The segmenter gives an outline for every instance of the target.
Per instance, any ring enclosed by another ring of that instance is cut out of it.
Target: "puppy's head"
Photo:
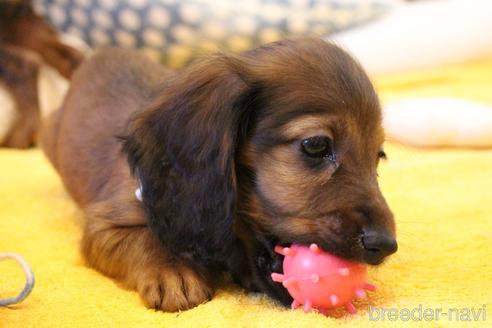
[[[195,65],[171,80],[151,106],[136,117],[124,146],[132,166],[143,187],[143,201],[149,215],[150,224],[171,251],[202,263],[224,265],[238,276],[249,276],[251,284],[238,277],[244,285],[262,290],[287,303],[289,298],[284,289],[271,281],[270,273],[281,271],[281,258],[273,254],[275,244],[314,243],[335,254],[356,261],[378,264],[388,255],[396,251],[395,228],[392,214],[380,192],[377,180],[377,164],[384,155],[382,144],[384,139],[379,102],[371,83],[359,65],[338,47],[317,39],[301,39],[273,43],[235,57],[218,56]]]

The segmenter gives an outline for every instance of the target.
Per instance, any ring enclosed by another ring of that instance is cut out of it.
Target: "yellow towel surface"
[[[31,264],[36,276],[36,285],[31,295],[21,304],[0,309],[0,327],[285,327],[450,326],[462,326],[467,318],[466,327],[492,327],[492,150],[417,150],[389,143],[386,147],[389,159],[380,165],[380,182],[384,193],[396,216],[398,232],[399,251],[380,267],[370,269],[369,279],[380,288],[365,300],[355,302],[359,312],[352,316],[342,311],[338,317],[328,317],[315,313],[307,314],[282,308],[263,295],[249,295],[232,285],[218,290],[213,300],[194,309],[178,313],[164,313],[146,309],[135,292],[123,289],[117,283],[85,265],[78,250],[83,216],[63,189],[60,180],[39,150],[0,150],[0,251],[18,252]],[[408,96],[455,96],[492,104],[492,59],[442,69],[378,79],[377,84],[383,100],[393,100]],[[22,271],[13,262],[0,262],[0,298],[14,295],[24,285]],[[381,309],[399,311],[397,316],[385,314],[382,321]],[[407,321],[406,308],[413,317]],[[438,319],[435,312],[439,308],[441,312]],[[478,321],[474,322],[473,314],[478,315]]]

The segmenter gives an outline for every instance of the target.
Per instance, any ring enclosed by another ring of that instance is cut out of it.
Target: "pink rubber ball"
[[[375,286],[367,283],[367,269],[365,265],[343,259],[323,251],[315,244],[311,244],[310,247],[294,244],[290,247],[276,247],[274,251],[285,256],[283,263],[283,274],[272,273],[272,279],[277,282],[282,283],[294,300],[292,304],[292,309],[302,305],[305,312],[309,312],[313,307],[323,313],[330,309],[344,305],[348,312],[355,313],[356,309],[352,302],[353,298],[366,298],[366,290],[375,291]]]

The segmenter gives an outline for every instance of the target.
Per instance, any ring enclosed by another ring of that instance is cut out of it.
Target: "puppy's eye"
[[[385,160],[387,159],[387,155],[383,149],[382,149],[378,151],[378,159],[382,159]]]
[[[315,136],[302,140],[301,145],[302,150],[307,156],[316,158],[320,158],[327,157],[331,159],[334,158],[332,141],[329,137],[323,136]]]

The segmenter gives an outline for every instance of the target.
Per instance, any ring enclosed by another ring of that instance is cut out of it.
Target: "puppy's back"
[[[159,91],[166,78],[170,77],[170,72],[160,65],[151,61],[144,56],[134,51],[119,49],[106,49],[96,54],[78,68],[72,78],[71,85],[61,109],[53,114],[43,128],[42,145],[48,157],[61,176],[68,190],[79,204],[83,205],[98,198],[104,183],[123,159],[117,137],[123,135],[131,115],[145,106],[155,93]]]

